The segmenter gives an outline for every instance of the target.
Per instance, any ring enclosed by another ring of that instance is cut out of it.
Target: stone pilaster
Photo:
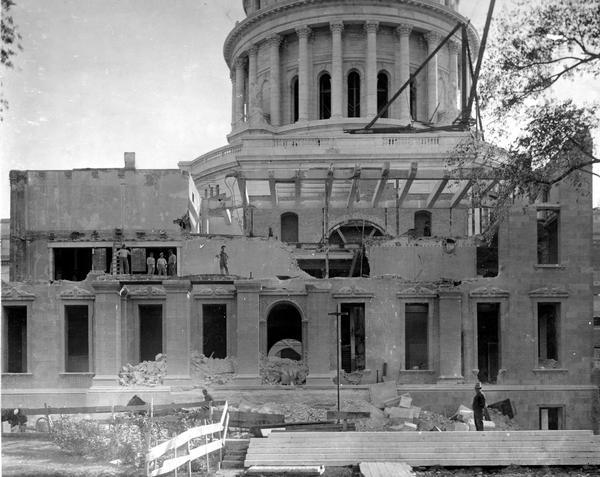
[[[235,101],[235,120],[236,124],[240,124],[245,121],[244,106],[244,95],[245,75],[246,57],[242,58],[237,58],[235,61]],[[204,233],[209,233],[205,231]]]
[[[260,384],[259,365],[259,341],[260,297],[261,284],[257,281],[245,280],[235,282],[237,302],[237,349],[238,367],[236,381],[239,384],[249,385]]]
[[[119,292],[121,288],[119,281],[96,281],[91,283],[97,297],[94,303],[93,336],[96,337],[93,348],[94,360],[93,367],[95,374],[92,383],[92,387],[110,387],[118,385],[118,374],[121,364],[121,316],[123,305]]]
[[[330,336],[330,331],[331,327],[329,321],[336,318],[328,315],[330,291],[329,290],[317,288],[312,285],[307,285],[307,313],[309,318],[308,331],[309,352],[308,357],[309,376],[307,378],[307,384],[332,384],[332,375],[330,367],[330,350],[335,348],[335,336]]]
[[[395,77],[396,83],[394,87],[395,92],[410,78],[410,51],[409,42],[410,34],[412,30],[412,26],[407,24],[403,24],[396,28],[396,32],[398,39],[398,45],[395,54],[395,68],[396,66]],[[410,108],[410,86],[407,86],[396,101],[394,106],[393,117],[400,119],[404,125],[411,123]]]
[[[330,22],[330,28],[332,36],[332,56],[331,61],[332,65],[331,78],[331,94],[332,118],[338,119],[342,117],[343,91],[343,63],[342,40],[342,32],[344,28],[344,25],[342,21]]]
[[[248,54],[248,107],[249,121],[251,124],[257,124],[262,118],[261,105],[258,104],[258,94],[257,71],[257,67],[258,47],[255,45],[249,49]]]
[[[235,70],[235,66],[230,72],[230,79],[232,84],[231,105],[231,128],[234,128],[237,120],[236,109],[236,85]]]
[[[367,21],[364,28],[365,28],[367,35],[366,75],[366,91],[367,117],[374,117],[377,113],[377,45],[376,41],[377,31],[379,27],[379,23],[374,21]]]
[[[436,54],[429,62],[427,66],[427,81],[428,109],[427,118],[433,123],[437,123],[437,114],[439,97],[438,90],[438,55]],[[438,46],[441,40],[441,36],[437,32],[431,31],[424,36],[427,43],[428,55],[430,55]]]
[[[299,56],[298,60],[299,70],[298,74],[299,88],[299,108],[298,121],[308,121],[309,91],[309,66],[308,39],[312,30],[307,26],[296,29],[299,40]]]
[[[461,351],[462,347],[461,343],[462,323],[462,292],[457,290],[447,290],[439,289],[439,328],[440,344],[439,357],[440,375],[437,381],[444,382],[461,382],[463,378],[462,373]]]
[[[280,51],[281,37],[278,35],[272,35],[268,40],[270,48],[270,121],[273,126],[278,126],[281,124],[280,115],[280,106],[281,102],[280,93]]]
[[[453,121],[457,117],[458,113],[457,99],[458,91],[458,58],[459,44],[456,42],[451,40],[448,44],[449,56],[449,89],[447,97],[448,97],[448,111]]]
[[[167,374],[164,380],[165,385],[179,385],[191,383],[190,370],[190,302],[189,293],[191,285],[188,280],[164,280],[163,285],[166,292],[165,328],[166,332],[165,341],[165,350],[167,357]]]

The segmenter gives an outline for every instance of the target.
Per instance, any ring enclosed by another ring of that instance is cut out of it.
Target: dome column
[[[437,113],[439,97],[438,90],[438,53],[429,62],[427,68],[428,110],[428,117],[427,119],[433,123],[437,123]],[[436,32],[431,31],[425,35],[428,48],[428,55],[432,54],[439,44],[441,40],[441,36]]]
[[[260,121],[262,115],[260,109],[260,105],[258,104],[257,77],[257,65],[258,47],[255,45],[248,50],[248,85],[249,89],[248,100],[248,106],[249,120],[251,124],[255,124]]]
[[[395,79],[396,83],[394,89],[396,91],[410,79],[410,51],[409,42],[410,34],[412,30],[412,26],[407,24],[402,24],[396,28],[396,32],[398,39],[398,46],[395,53]],[[411,123],[410,108],[410,87],[408,85],[397,100],[393,112],[393,117],[400,119],[404,125]]]
[[[342,32],[344,28],[343,22],[339,21],[329,23],[332,36],[332,55],[331,62],[332,66],[331,77],[331,95],[332,117],[338,119],[342,117],[343,78],[342,57]]]
[[[280,54],[279,50],[281,41],[281,37],[278,35],[273,35],[268,40],[270,48],[270,121],[273,126],[280,126],[280,105],[281,101],[280,94]]]
[[[366,69],[366,89],[367,111],[367,117],[374,117],[377,113],[377,51],[376,36],[379,25],[379,22],[369,21],[365,24],[365,29],[367,33],[367,46]]]
[[[309,63],[308,40],[311,30],[308,26],[307,26],[296,29],[299,40],[298,77],[299,87],[298,97],[299,109],[298,119],[300,122],[304,121],[308,121],[309,86],[309,72],[308,67]]]
[[[246,58],[237,58],[235,61],[235,94],[234,105],[235,115],[234,124],[240,125],[245,121],[244,108],[244,92]]]
[[[456,118],[458,114],[457,100],[458,90],[458,53],[459,45],[455,41],[451,41],[448,43],[449,55],[449,109],[448,108],[452,121]]]

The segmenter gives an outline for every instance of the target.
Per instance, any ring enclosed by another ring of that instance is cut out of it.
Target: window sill
[[[534,267],[536,269],[549,269],[562,270],[566,269],[566,266],[559,264],[535,264]]]
[[[412,369],[408,370],[401,370],[402,373],[426,373],[431,374],[435,373],[435,370],[427,369]]]
[[[562,368],[534,368],[532,371],[535,373],[543,373],[547,372],[554,373],[564,373],[568,372],[568,369]]]
[[[88,376],[92,377],[96,374],[92,372],[61,372],[60,371],[59,376]]]
[[[33,373],[26,372],[24,373],[18,373],[4,372],[0,375],[5,376],[33,376]]]

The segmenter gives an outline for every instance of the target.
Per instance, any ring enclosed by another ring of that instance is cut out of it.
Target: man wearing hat
[[[489,417],[486,406],[486,402],[484,394],[481,392],[482,386],[480,382],[475,383],[475,390],[476,394],[473,399],[472,408],[474,413],[474,417],[475,425],[477,431],[484,431],[483,421],[484,415],[489,421]]]

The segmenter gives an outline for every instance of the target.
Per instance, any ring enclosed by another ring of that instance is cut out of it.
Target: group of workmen
[[[173,250],[169,250],[167,259],[165,258],[164,253],[160,251],[158,259],[156,260],[152,251],[146,259],[147,271],[147,275],[177,276],[177,257]],[[123,243],[118,252],[120,274],[130,274],[129,260],[130,252]],[[225,251],[226,246],[222,244],[220,253],[215,256],[219,263],[220,273],[223,275],[229,275],[228,264],[228,255]]]

